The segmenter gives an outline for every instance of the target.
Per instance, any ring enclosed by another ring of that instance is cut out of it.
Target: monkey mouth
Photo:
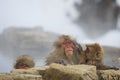
[[[70,47],[66,48],[65,47],[65,52],[72,52],[74,50]]]

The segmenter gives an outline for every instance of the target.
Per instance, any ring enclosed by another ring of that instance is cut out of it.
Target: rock
[[[37,70],[25,69],[15,69],[11,70],[11,73],[18,74],[30,74],[39,75],[39,72],[35,71]]]
[[[41,67],[37,67],[26,69],[15,69],[11,70],[11,73],[18,74],[27,74],[40,75],[44,75],[47,68],[49,68],[49,66],[39,66]]]
[[[23,74],[19,74],[17,75],[16,75],[12,78],[15,80],[42,80],[42,76],[38,75],[33,75]]]
[[[65,65],[57,64],[54,63],[49,66],[43,66],[37,67],[26,69],[14,69],[10,72],[12,73],[0,73],[0,80],[120,80],[120,70],[100,70],[96,71],[96,67],[91,65],[82,65],[84,64],[78,65],[69,65],[63,66]]]
[[[11,73],[1,73],[0,76],[0,80],[42,80],[42,77],[40,76],[44,76],[44,75],[46,71],[47,68],[48,70],[49,66],[39,66],[41,67],[37,67],[26,69],[15,69],[11,70]]]
[[[46,80],[98,80],[98,78],[96,72],[96,67],[95,66],[85,65],[71,65],[65,66],[58,64],[54,64],[54,63],[49,66],[51,67],[47,69],[44,77],[45,79]]]
[[[39,67],[31,68],[31,70],[33,70],[37,71],[40,75],[44,76],[45,72],[46,74],[46,69],[50,68],[48,67],[50,66],[41,66]]]
[[[1,73],[0,76],[0,80],[42,80],[42,76],[38,75],[34,75],[26,74],[15,74],[9,73],[11,74],[7,73]]]
[[[120,70],[114,71],[116,70],[99,70],[101,71],[97,71],[97,72],[99,79],[100,80],[120,80]]]
[[[13,79],[10,74],[6,73],[0,73],[0,80],[13,80]]]

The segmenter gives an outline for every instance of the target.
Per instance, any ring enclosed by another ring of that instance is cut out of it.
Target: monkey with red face
[[[85,58],[84,60],[85,55],[82,53],[83,51],[81,46],[73,39],[68,35],[61,35],[54,43],[55,48],[54,49],[48,56],[46,59],[46,64],[48,65],[52,63],[56,63],[65,64],[63,65],[68,64],[74,64],[85,63]]]

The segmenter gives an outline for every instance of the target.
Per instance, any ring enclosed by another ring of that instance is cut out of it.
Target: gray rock
[[[5,73],[1,73],[0,76],[0,80],[42,80],[42,77],[40,75],[36,75],[24,74],[17,74]]]
[[[45,77],[44,75],[45,80],[98,80],[97,74],[96,73],[96,67],[95,66],[83,65],[71,65],[65,66],[58,64],[51,64],[49,69],[46,70],[46,72]]]
[[[101,71],[97,71],[99,79],[100,80],[120,80],[120,70],[114,71],[116,70],[99,70]]]

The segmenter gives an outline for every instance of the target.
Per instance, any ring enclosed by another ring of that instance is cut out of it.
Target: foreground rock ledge
[[[39,66],[41,67],[36,67],[28,69],[15,69],[11,70],[11,73],[20,74],[26,74],[39,75],[44,75],[47,68],[48,70],[49,66]]]
[[[0,80],[42,80],[42,77],[40,75],[36,75],[24,74],[15,74],[9,73],[11,74],[7,73],[1,73],[0,76]]]
[[[36,67],[28,69],[14,69],[9,73],[0,73],[0,80],[120,80],[120,70],[100,70],[96,71],[96,67],[95,66],[85,65],[69,65],[65,66],[58,64],[52,64],[49,66],[44,66]]]
[[[120,70],[114,71],[116,70],[99,70],[101,71],[97,71],[97,72],[99,79],[100,80],[120,80]]]
[[[98,80],[98,77],[96,73],[96,67],[95,66],[81,65],[77,65],[65,66],[57,64],[53,64],[49,66],[51,67],[50,68],[46,70],[46,72],[45,77],[44,75],[45,80]]]

